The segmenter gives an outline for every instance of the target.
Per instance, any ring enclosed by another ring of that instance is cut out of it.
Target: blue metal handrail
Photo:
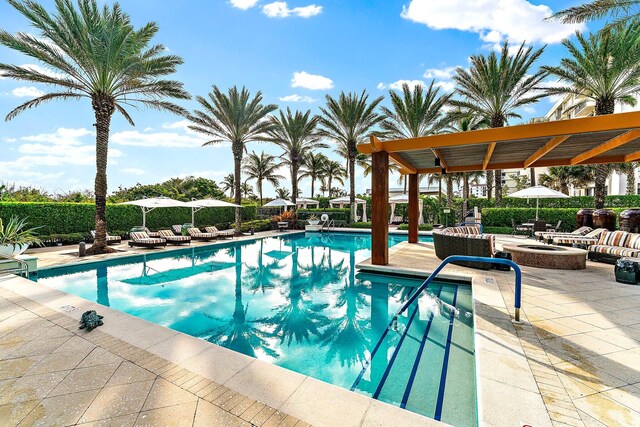
[[[479,226],[480,228],[480,234],[484,234],[484,228],[482,224],[481,223],[471,222],[462,222],[458,225],[460,226],[473,225]]]
[[[436,277],[439,272],[448,264],[454,262],[472,262],[507,265],[513,268],[515,272],[515,301],[514,305],[515,309],[515,320],[520,322],[521,294],[521,281],[522,275],[520,267],[513,261],[508,259],[470,256],[456,255],[452,255],[443,260],[440,264],[416,290],[406,302],[401,307],[396,313],[392,320],[392,324],[396,324],[398,316],[408,308],[428,286]]]

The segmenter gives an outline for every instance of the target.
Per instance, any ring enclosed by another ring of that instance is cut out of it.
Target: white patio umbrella
[[[518,191],[508,196],[511,197],[531,199],[536,198],[536,220],[538,219],[539,201],[540,198],[569,198],[569,196],[565,194],[560,192],[541,185],[537,185],[532,187]]]
[[[348,196],[332,199],[328,202],[332,208],[337,205],[342,208],[346,205],[350,205],[350,197]],[[362,221],[367,223],[366,208],[366,201],[359,198],[355,198],[356,210],[356,216],[357,214],[357,206],[362,205],[363,214]]]
[[[185,203],[192,208],[192,219],[191,223],[195,225],[195,213],[201,209],[205,208],[228,207],[234,207],[232,208],[243,207],[239,205],[220,200],[212,199],[202,199],[200,200],[195,200]]]
[[[397,195],[389,198],[389,202],[391,205],[391,213],[389,221],[390,224],[392,222],[395,215],[395,210],[396,204],[409,204],[409,199],[407,194],[400,194],[402,195]],[[423,199],[419,197],[419,213],[418,224],[423,224]]]
[[[263,207],[288,207],[295,206],[295,204],[288,200],[279,198],[271,201],[263,205]]]
[[[320,202],[314,199],[300,197],[296,199],[296,204],[298,207],[302,207],[306,209],[308,205],[314,205],[318,206]]]
[[[154,198],[148,198],[131,201],[121,203],[119,204],[135,205],[141,207],[143,215],[143,227],[146,227],[146,214],[151,211],[157,208],[178,207],[190,207],[187,203],[166,197],[156,197]]]

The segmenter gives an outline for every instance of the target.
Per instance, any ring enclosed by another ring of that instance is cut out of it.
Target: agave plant
[[[41,240],[35,235],[35,231],[42,227],[27,228],[26,218],[20,218],[16,216],[12,216],[6,224],[4,224],[2,219],[0,217],[0,246],[11,246],[14,251],[23,246],[34,245],[42,246],[43,244]]]

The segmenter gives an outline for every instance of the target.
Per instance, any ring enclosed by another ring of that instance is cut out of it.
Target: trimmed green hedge
[[[484,227],[482,232],[489,234],[512,234],[512,230],[513,231],[512,227]]]
[[[255,220],[251,221],[243,222],[241,226],[241,232],[246,233],[253,229],[254,232],[265,231],[271,230],[272,226],[271,225],[272,221],[268,219],[264,220]]]
[[[536,212],[535,208],[487,208],[482,210],[482,223],[487,229],[491,227],[507,227],[512,230],[511,218],[512,218],[518,223],[522,223],[534,218]],[[555,226],[559,220],[562,220],[561,231],[573,231],[576,227],[576,214],[579,209],[575,208],[539,208],[539,218]],[[619,214],[627,208],[610,208],[619,215]]]
[[[433,229],[433,225],[431,224],[420,224],[419,226],[419,230],[422,231],[432,231]],[[408,230],[408,224],[401,224],[396,228],[399,230]]]
[[[371,229],[372,227],[372,223],[370,222],[355,222],[350,225],[351,228],[367,229]]]
[[[95,204],[77,203],[32,203],[0,202],[0,217],[7,218],[15,215],[21,218],[26,218],[31,227],[43,226],[37,231],[42,235],[81,233],[85,233],[95,228]],[[140,207],[129,205],[121,205],[107,204],[107,226],[109,233],[113,230],[128,230],[137,225],[142,225],[142,213]],[[147,213],[147,227],[153,230],[169,227],[174,224],[183,224],[191,221],[191,208],[159,208]],[[235,221],[234,208],[204,208],[195,213],[196,225],[209,224],[229,224]],[[247,205],[242,208],[242,215],[243,221],[249,221],[255,219],[256,213],[256,205]]]
[[[350,222],[350,209],[344,208],[320,208],[318,209],[298,209],[296,212],[298,216],[298,220],[307,220],[310,215],[316,215],[319,220],[323,213],[329,214],[330,219],[337,221],[343,221]]]

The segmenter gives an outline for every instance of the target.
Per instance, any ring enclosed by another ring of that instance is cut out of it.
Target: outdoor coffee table
[[[512,245],[504,245],[503,250],[510,253],[513,261],[519,265],[551,269],[572,270],[578,270],[586,268],[587,251],[578,248],[564,247],[552,245],[530,244],[514,244]]]

